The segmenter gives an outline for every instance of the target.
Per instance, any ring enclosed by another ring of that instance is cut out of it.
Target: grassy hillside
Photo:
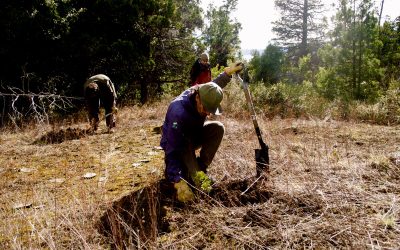
[[[163,205],[162,226],[155,224],[156,236],[145,241],[140,241],[135,230],[127,231],[130,239],[123,239],[123,244],[136,244],[130,247],[181,249],[198,248],[217,249],[252,248],[359,248],[400,248],[400,128],[329,120],[270,119],[260,116],[259,121],[266,142],[270,145],[271,172],[267,178],[259,180],[268,193],[258,193],[258,200],[235,199],[234,192],[219,198],[200,194],[195,203],[185,205],[156,203]],[[117,130],[114,134],[98,133],[94,135],[85,135],[86,123],[50,126],[36,126],[20,132],[2,131],[0,139],[0,220],[0,249],[107,249],[116,242],[116,238],[109,238],[98,232],[99,221],[105,212],[128,197],[140,197],[142,188],[158,182],[163,173],[163,153],[158,147],[160,135],[154,128],[162,124],[167,103],[158,103],[150,107],[139,107],[124,108],[118,114]],[[219,118],[225,125],[226,133],[221,147],[210,169],[210,174],[219,186],[255,176],[254,148],[258,148],[256,137],[248,113],[237,110]],[[162,194],[156,192],[145,201],[160,201]],[[100,127],[105,131],[104,120]]]

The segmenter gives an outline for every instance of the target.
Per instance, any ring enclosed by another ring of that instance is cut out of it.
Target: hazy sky
[[[242,29],[240,33],[241,47],[243,49],[265,49],[265,48],[274,35],[272,31],[272,21],[279,19],[279,14],[274,5],[274,0],[238,0],[237,10],[233,14],[242,25]],[[400,15],[400,0],[384,0],[383,20],[386,15],[390,16],[391,20]],[[201,0],[203,9],[206,9],[210,2],[216,6],[220,6],[223,2],[223,0]],[[338,2],[333,0],[323,0],[321,1],[328,5],[333,2]],[[375,0],[377,6],[381,4],[381,0]],[[329,8],[332,10],[331,14],[334,13],[335,8],[331,7]]]

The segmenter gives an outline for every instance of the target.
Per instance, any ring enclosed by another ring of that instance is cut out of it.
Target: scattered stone
[[[138,162],[147,163],[151,161],[148,159],[143,159]]]
[[[151,151],[147,153],[149,156],[158,155],[158,152],[152,151]]]
[[[19,203],[17,204],[16,204],[12,207],[16,210],[17,210],[25,208],[30,208],[32,207],[32,203]]]
[[[85,174],[84,173],[83,178],[88,179],[94,178],[96,175],[96,173],[91,173],[89,172]]]
[[[53,178],[55,179],[50,179],[49,182],[54,183],[62,183],[66,180],[63,178]]]
[[[161,146],[154,146],[153,148],[157,150],[163,150]]]
[[[138,166],[143,165],[139,162],[135,163],[134,164],[133,162],[132,167],[140,167]]]
[[[107,181],[108,178],[104,176],[102,176],[99,178],[99,182],[103,182]]]
[[[25,173],[29,173],[35,170],[32,169],[23,167],[24,168],[19,169],[19,171]]]

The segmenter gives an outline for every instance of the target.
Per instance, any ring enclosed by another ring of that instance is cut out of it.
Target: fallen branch
[[[84,100],[80,97],[71,97],[57,94],[49,93],[37,93],[25,92],[17,88],[8,88],[9,93],[0,92],[0,97],[4,97],[3,98],[4,107],[2,111],[2,117],[1,124],[4,124],[4,118],[6,114],[11,122],[18,128],[18,123],[24,118],[29,117],[33,117],[33,118],[37,124],[49,123],[49,114],[55,110],[65,110],[74,106],[73,103],[74,100]],[[21,101],[23,98],[29,105],[27,109],[24,109],[28,106],[24,104],[18,104],[18,101]],[[6,110],[5,107],[7,103],[11,104],[9,110]],[[10,99],[6,102],[6,98]]]

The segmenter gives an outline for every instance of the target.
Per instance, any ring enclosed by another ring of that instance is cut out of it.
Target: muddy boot
[[[107,133],[114,133],[115,131],[116,122],[115,115],[111,113],[106,116],[106,123],[108,128]]]

